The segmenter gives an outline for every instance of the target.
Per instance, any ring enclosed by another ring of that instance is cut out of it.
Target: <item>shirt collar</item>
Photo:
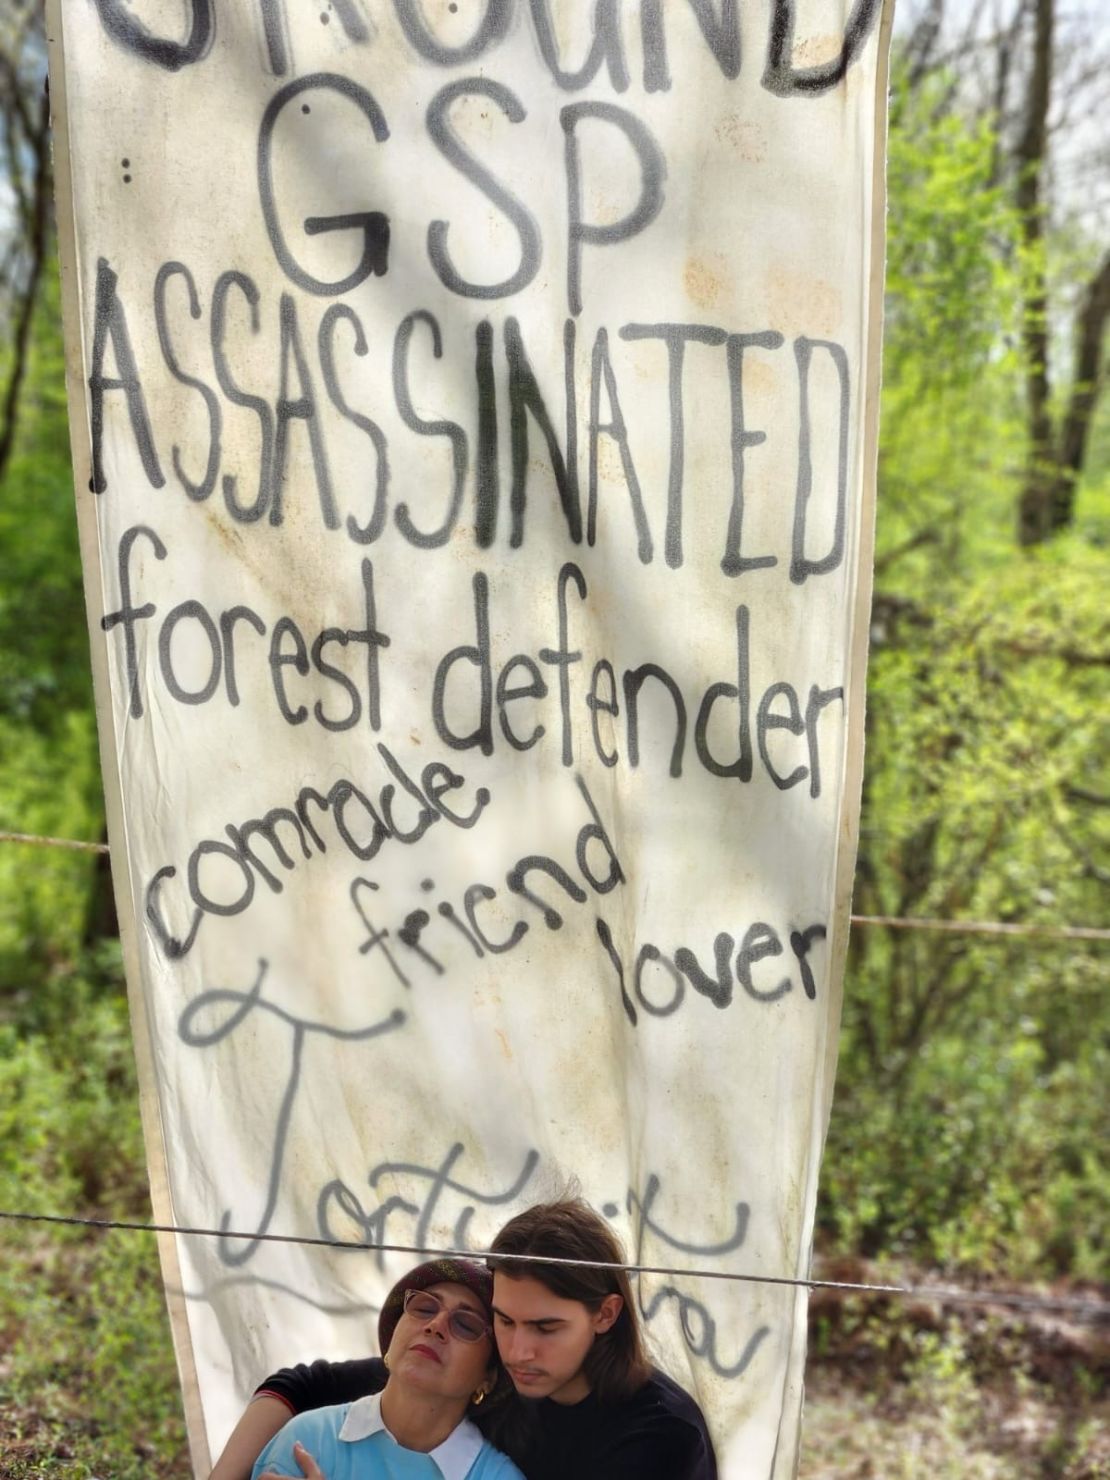
[[[436,1465],[445,1480],[464,1480],[482,1448],[484,1441],[480,1432],[469,1420],[463,1419],[441,1444],[427,1454]],[[393,1442],[397,1442],[387,1428],[381,1413],[381,1393],[363,1397],[351,1403],[338,1436],[342,1442],[355,1442],[369,1437],[378,1432],[385,1432]]]

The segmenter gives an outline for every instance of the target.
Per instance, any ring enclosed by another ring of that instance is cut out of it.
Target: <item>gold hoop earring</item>
[[[383,1354],[383,1363],[387,1371],[391,1370],[390,1369],[390,1361],[388,1351]]]
[[[478,1407],[484,1402],[487,1395],[487,1390],[480,1388],[472,1395],[471,1402],[474,1407]]]

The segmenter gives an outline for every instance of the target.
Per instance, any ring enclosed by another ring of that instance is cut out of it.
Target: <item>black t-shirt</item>
[[[702,1415],[692,1398],[665,1374],[656,1371],[646,1384],[628,1398],[615,1403],[601,1403],[593,1392],[577,1404],[561,1405],[544,1398],[528,1406],[534,1410],[535,1423],[524,1453],[517,1461],[528,1480],[717,1480],[716,1462]]]
[[[665,1374],[655,1371],[647,1383],[624,1401],[602,1404],[592,1392],[578,1404],[562,1405],[547,1399],[522,1402],[528,1421],[506,1442],[493,1430],[489,1436],[507,1450],[529,1480],[717,1480],[716,1463],[703,1416],[693,1399]],[[383,1388],[388,1373],[379,1358],[332,1363],[320,1360],[280,1371],[267,1378],[256,1391],[281,1397],[294,1412],[355,1400]],[[481,1427],[483,1414],[475,1415]]]

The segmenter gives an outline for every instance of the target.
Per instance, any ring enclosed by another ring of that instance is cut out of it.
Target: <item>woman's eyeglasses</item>
[[[447,1323],[450,1333],[460,1341],[472,1343],[491,1335],[492,1326],[477,1312],[464,1308],[449,1309]],[[403,1310],[418,1321],[430,1322],[448,1307],[438,1295],[427,1291],[409,1290],[404,1293]]]

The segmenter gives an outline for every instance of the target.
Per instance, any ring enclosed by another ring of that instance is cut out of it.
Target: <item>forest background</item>
[[[865,784],[854,908],[859,915],[1032,926],[1037,934],[856,925],[850,943],[838,1080],[818,1208],[817,1273],[838,1279],[936,1283],[1089,1301],[1087,1311],[817,1295],[812,1299],[803,1480],[873,1476],[1092,1479],[1110,1474],[1106,1123],[1110,1080],[1110,944],[1059,930],[1110,925],[1110,393],[1105,392],[1110,311],[1110,15],[1090,0],[908,0],[899,11],[891,99],[886,331]],[[69,461],[41,14],[33,0],[7,0],[0,18],[0,832],[104,841],[104,821]],[[0,1208],[147,1221],[150,1214],[107,856],[0,840]],[[187,1470],[178,1390],[152,1237],[0,1221],[0,1480],[167,1477]]]

